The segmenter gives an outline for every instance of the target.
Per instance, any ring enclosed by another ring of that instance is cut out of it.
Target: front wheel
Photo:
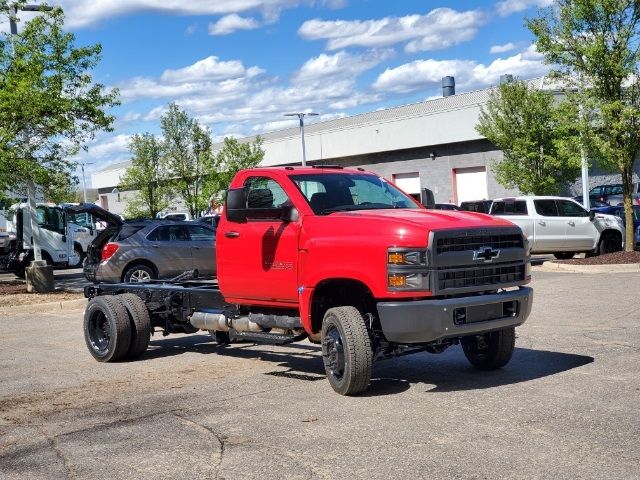
[[[342,395],[352,395],[363,391],[368,387],[371,375],[373,359],[373,352],[369,335],[364,319],[356,308],[349,306],[330,308],[324,316],[322,327],[322,349],[323,361],[328,380],[335,391]]]
[[[509,327],[499,330],[479,335],[466,336],[461,339],[461,343],[465,356],[472,365],[483,370],[491,370],[500,368],[506,365],[512,357],[515,345],[515,327]]]
[[[616,252],[622,250],[622,242],[621,237],[617,234],[610,231],[602,234],[598,247],[598,253],[599,255]]]

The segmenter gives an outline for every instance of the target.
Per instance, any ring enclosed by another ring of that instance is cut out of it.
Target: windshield
[[[381,209],[420,208],[412,199],[382,178],[371,174],[335,173],[327,174],[320,173],[307,175],[294,175],[290,177],[308,201],[315,214],[324,215],[339,211],[347,211],[371,209]]]

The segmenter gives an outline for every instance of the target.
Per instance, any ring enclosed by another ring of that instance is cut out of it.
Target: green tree
[[[137,190],[135,197],[130,200],[125,211],[125,216],[129,218],[146,217],[155,218],[156,214],[162,211],[168,206],[171,193],[168,183],[162,158],[162,143],[152,134],[147,133],[140,135],[134,135],[130,141],[129,149],[132,155],[131,166],[127,169],[120,182],[121,188],[125,190]]]
[[[554,104],[553,94],[529,86],[526,82],[518,80],[500,85],[491,95],[487,107],[482,109],[476,130],[503,151],[503,160],[494,163],[493,167],[498,183],[509,188],[516,188],[525,194],[546,195],[558,194],[566,184],[575,180],[580,172],[579,156],[575,154],[579,147],[576,132],[571,131],[571,119],[576,119],[577,110],[570,104]]]
[[[580,105],[584,113],[582,135],[590,155],[603,168],[619,172],[622,178],[626,223],[626,250],[633,251],[634,237],[632,203],[631,193],[634,163],[640,147],[640,80],[638,69],[640,57],[639,42],[640,3],[636,0],[556,0],[551,8],[541,11],[538,17],[527,21],[527,25],[536,37],[535,41],[538,51],[545,55],[546,62],[552,65],[554,76],[574,92],[570,95],[574,103]]]
[[[211,134],[208,128],[200,126],[197,120],[192,118],[174,103],[171,103],[167,112],[161,119],[161,125],[164,138],[163,151],[167,167],[167,175],[174,190],[187,206],[192,217],[197,217],[208,208],[208,200],[205,189],[206,178],[213,172],[213,162]]]
[[[74,175],[75,163],[69,159],[88,141],[92,139],[97,131],[111,129],[113,118],[104,110],[117,104],[117,90],[107,91],[103,85],[92,82],[91,71],[100,60],[101,45],[76,47],[74,35],[63,31],[64,16],[62,10],[58,8],[37,17],[25,24],[19,34],[12,37],[0,35],[0,190],[25,190],[25,186],[40,185],[47,197],[63,197],[62,193],[71,191],[78,182]],[[8,12],[8,1],[0,0],[0,14]],[[18,8],[25,2],[17,1]]]
[[[207,184],[207,192],[209,196],[221,196],[223,191],[229,188],[229,185],[237,172],[243,169],[254,167],[260,164],[264,157],[265,152],[262,148],[262,138],[258,135],[253,142],[247,143],[241,143],[236,138],[225,137],[222,149],[217,152],[213,161],[213,172],[208,179]]]

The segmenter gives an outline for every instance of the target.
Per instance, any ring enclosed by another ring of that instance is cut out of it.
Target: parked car
[[[461,210],[460,207],[454,204],[450,203],[436,203],[433,205],[435,210],[444,210],[457,211]]]
[[[618,185],[615,185],[616,189],[612,192],[606,196],[605,201],[610,205],[614,206],[623,205],[623,197],[622,184]],[[631,192],[634,205],[640,205],[640,183],[633,183]]]
[[[84,266],[85,277],[90,281],[115,283],[124,282],[137,282],[174,277],[188,271],[197,270],[200,277],[212,277],[216,275],[215,244],[215,230],[208,225],[194,222],[170,220],[145,220],[120,223],[112,222],[107,229],[98,236],[90,246]]]
[[[492,204],[492,200],[478,200],[476,201],[465,201],[461,202],[460,206],[460,210],[481,213],[489,213]]]
[[[634,246],[636,249],[640,249],[640,206],[636,205],[633,205],[633,228],[635,233],[634,236],[635,242]],[[614,215],[621,219],[624,224],[625,220],[625,214],[623,206],[609,206],[601,208],[594,208],[591,210],[603,214]]]
[[[207,215],[200,217],[197,221],[211,226],[215,231],[215,228],[216,230],[220,220],[220,214],[214,214],[212,215]]]
[[[571,258],[577,253],[608,253],[622,250],[625,229],[624,224],[619,217],[601,213],[589,212],[574,200],[566,197],[536,196],[525,196],[521,197],[497,199],[493,201],[490,214],[507,219],[519,226],[529,241],[531,253],[552,253],[558,260]]]
[[[192,219],[191,215],[187,212],[161,212],[156,215],[156,219],[175,220],[179,220],[186,221]]]
[[[596,197],[590,197],[589,201],[591,209],[595,208],[606,207],[610,206],[609,203],[601,201]],[[583,203],[583,197],[584,196],[581,195],[573,197],[573,199],[582,205]]]

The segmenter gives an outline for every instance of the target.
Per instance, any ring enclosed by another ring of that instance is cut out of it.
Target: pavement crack
[[[74,480],[78,478],[77,472],[67,457],[64,453],[60,448],[57,441],[56,437],[45,436],[50,446],[55,453],[58,458],[62,461],[64,468],[67,474],[67,478]]]
[[[225,453],[226,445],[225,443],[227,438],[226,436],[217,432],[210,427],[178,413],[175,411],[170,412],[180,420],[184,422],[192,425],[210,434],[215,437],[219,444],[219,448],[218,461],[215,467],[215,478],[219,478]]]

